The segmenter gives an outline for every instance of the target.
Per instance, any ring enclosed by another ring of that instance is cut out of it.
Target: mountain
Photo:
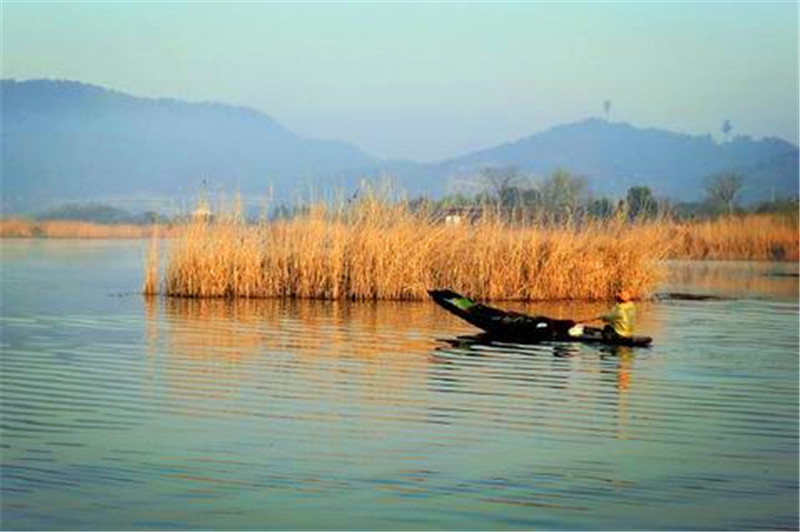
[[[698,199],[703,195],[703,179],[712,174],[735,169],[744,175],[743,195],[746,200],[764,199],[773,194],[798,195],[798,147],[778,138],[757,140],[739,136],[728,142],[717,143],[709,136],[686,135],[652,128],[638,128],[626,123],[616,123],[598,119],[589,119],[577,123],[562,125],[517,141],[478,151],[439,163],[432,172],[439,175],[464,176],[474,175],[484,166],[513,166],[527,173],[545,176],[560,168],[588,178],[590,186],[595,193],[622,196],[630,186],[648,185],[659,195],[685,200]]]
[[[62,201],[125,196],[196,197],[205,179],[213,188],[264,196],[271,186],[277,197],[290,197],[296,188],[308,191],[312,185],[352,187],[356,177],[355,169],[373,165],[375,160],[357,147],[342,142],[307,139],[292,133],[267,115],[248,108],[211,103],[189,103],[171,99],[140,98],[78,82],[41,80],[21,82],[2,80],[2,186],[4,211],[22,211]]]
[[[437,196],[453,191],[455,183],[476,182],[482,168],[495,165],[512,166],[541,179],[560,167],[587,178],[591,190],[598,195],[622,196],[630,186],[649,185],[656,194],[680,200],[701,200],[704,178],[711,174],[733,169],[745,174],[744,200],[751,201],[798,193],[798,147],[778,138],[755,140],[744,136],[720,143],[707,136],[688,135],[596,119],[557,126],[531,136],[436,163],[423,164],[408,160],[377,160],[355,146],[343,142],[309,139],[295,134],[264,113],[249,108],[213,103],[190,103],[174,99],[141,98],[79,82],[42,80],[28,81],[2,80],[2,138],[0,144],[3,213],[39,211],[67,202],[104,202],[135,211],[165,208],[165,204],[147,203],[158,197],[174,204],[195,199],[205,183],[211,191],[241,192],[245,198],[262,198],[271,191],[276,201],[288,201],[334,190],[353,191],[362,177],[392,176],[396,184],[410,196],[421,194]]]

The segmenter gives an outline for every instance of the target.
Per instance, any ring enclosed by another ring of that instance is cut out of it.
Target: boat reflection
[[[438,356],[434,357],[439,372],[447,375],[446,379],[439,375],[438,382],[445,380],[452,389],[461,379],[464,385],[470,382],[475,383],[475,365],[485,368],[487,377],[491,379],[494,374],[505,383],[526,383],[525,389],[514,389],[514,393],[522,401],[540,407],[554,400],[549,390],[559,390],[558,398],[568,402],[584,396],[587,386],[597,395],[596,399],[607,407],[614,418],[614,438],[627,438],[628,396],[633,386],[634,364],[637,348],[613,345],[582,344],[575,342],[514,343],[501,340],[490,334],[483,333],[439,339],[444,344],[436,349]],[[510,367],[514,372],[500,372],[495,369]]]
[[[551,354],[555,357],[564,358],[574,357],[582,353],[587,349],[591,349],[602,359],[617,357],[632,357],[635,349],[631,346],[595,344],[583,344],[579,342],[547,341],[532,343],[518,343],[506,341],[502,338],[488,333],[480,333],[471,335],[461,335],[451,338],[442,338],[438,340],[455,348],[475,351],[476,356],[480,356],[482,352],[479,347],[483,346],[490,347],[494,346],[519,347],[523,353],[542,353]]]

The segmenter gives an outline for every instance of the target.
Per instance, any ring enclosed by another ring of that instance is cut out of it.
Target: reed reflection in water
[[[671,291],[685,291],[694,294],[744,298],[762,297],[797,300],[799,281],[797,262],[776,263],[770,262],[714,261],[703,262],[693,261],[669,261],[667,270],[668,274],[662,290]]]
[[[358,304],[326,302],[259,300],[246,301],[170,299],[164,302],[164,317],[153,321],[154,328],[162,327],[148,347],[152,359],[164,356],[159,368],[173,397],[194,406],[199,399],[228,403],[224,411],[259,418],[341,424],[325,428],[331,438],[340,431],[344,440],[381,434],[404,438],[426,437],[431,425],[440,430],[448,426],[467,439],[483,440],[480,430],[527,431],[533,426],[549,424],[550,438],[558,441],[585,427],[552,418],[558,414],[543,415],[543,399],[562,404],[563,394],[576,379],[573,373],[584,371],[610,384],[603,394],[610,405],[618,401],[616,390],[626,390],[629,385],[630,354],[599,351],[584,361],[580,346],[526,346],[494,343],[482,344],[474,338],[443,335],[455,348],[437,339],[430,323],[443,322],[448,325],[435,329],[459,331],[463,327],[431,305],[402,303]],[[519,410],[518,401],[540,405],[538,415]],[[593,430],[610,428],[604,421]],[[578,423],[588,417],[578,414]],[[610,425],[615,434],[619,426]]]
[[[164,305],[163,316],[148,322],[156,341],[151,341],[148,348],[151,358],[164,353],[163,369],[175,390],[199,388],[206,391],[223,387],[224,383],[257,375],[266,369],[279,372],[285,383],[302,383],[319,397],[334,403],[349,399],[382,402],[388,390],[401,391],[425,375],[428,351],[434,340],[419,333],[419,326],[431,320],[433,309],[430,305],[412,305],[400,303],[362,304],[277,300],[167,299],[160,302]],[[339,384],[346,386],[347,396],[341,397]],[[234,382],[230,388],[239,389],[243,382]],[[404,397],[398,396],[391,399],[405,401]],[[280,387],[279,380],[270,384]]]

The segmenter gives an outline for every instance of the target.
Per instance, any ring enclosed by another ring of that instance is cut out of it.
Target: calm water
[[[640,305],[639,330],[656,338],[653,348],[612,352],[589,346],[481,344],[459,337],[477,331],[429,303],[342,304],[325,302],[146,300],[139,295],[145,243],[2,241],[2,529],[14,529],[769,529],[798,527],[798,272],[797,264],[673,264],[663,290],[730,296],[714,301],[663,301]],[[520,310],[564,316],[592,314],[599,307],[523,305]]]

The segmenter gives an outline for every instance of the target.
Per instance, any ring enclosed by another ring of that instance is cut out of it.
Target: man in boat
[[[621,338],[630,338],[633,336],[635,320],[635,306],[632,300],[631,294],[628,290],[620,289],[615,296],[615,304],[608,313],[597,317],[597,320],[604,322],[606,324],[603,329],[603,336],[608,339]]]

